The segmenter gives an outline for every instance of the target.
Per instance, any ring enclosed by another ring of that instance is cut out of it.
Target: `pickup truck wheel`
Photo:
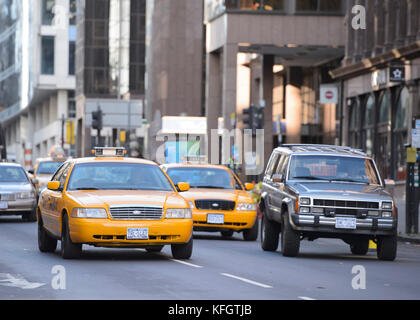
[[[227,231],[221,231],[221,233],[222,237],[227,238],[229,238],[233,236],[234,231],[230,230],[225,230]]]
[[[53,252],[56,250],[57,244],[57,239],[53,238],[48,234],[43,225],[42,219],[43,218],[39,217],[38,224],[38,246],[40,251],[43,252]]]
[[[358,255],[365,255],[368,253],[369,247],[369,239],[357,239],[350,244],[350,249],[353,254]]]
[[[73,243],[70,237],[68,218],[66,214],[65,214],[63,218],[62,232],[61,239],[61,255],[63,259],[75,259],[80,257],[82,252],[82,244],[77,244]]]
[[[292,228],[288,219],[288,213],[286,212],[283,216],[283,221],[281,229],[281,242],[282,252],[283,256],[290,257],[295,257],[298,255],[300,247],[300,237],[299,233]]]
[[[276,251],[278,247],[279,241],[280,224],[277,223],[273,221],[270,221],[263,213],[262,217],[261,228],[261,246],[264,251]]]
[[[256,217],[253,227],[251,229],[247,229],[243,231],[243,237],[245,241],[254,241],[258,238],[258,234],[259,224],[258,217]]]
[[[387,261],[391,261],[395,260],[397,251],[397,237],[398,236],[395,235],[391,236],[382,236],[378,237],[377,242],[377,257],[381,260]]]
[[[171,250],[173,258],[178,259],[188,259],[191,257],[193,248],[193,238],[191,238],[190,241],[184,244],[172,244],[171,246]]]

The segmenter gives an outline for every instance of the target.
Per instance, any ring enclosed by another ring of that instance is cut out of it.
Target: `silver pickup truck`
[[[385,189],[385,183],[381,178],[374,161],[361,151],[345,147],[322,145],[283,145],[273,151],[267,166],[262,186],[260,208],[263,213],[261,228],[261,239],[262,249],[266,251],[275,251],[278,247],[280,235],[283,256],[298,256],[301,240],[306,239],[312,241],[318,238],[338,238],[349,244],[351,252],[361,256],[368,252],[370,239],[377,243],[377,257],[382,260],[394,260],[397,252],[397,209],[391,196]]]

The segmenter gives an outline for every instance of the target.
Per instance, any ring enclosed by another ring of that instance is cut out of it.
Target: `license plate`
[[[222,214],[208,214],[207,217],[207,223],[210,224],[224,224],[224,215]]]
[[[147,240],[149,236],[148,235],[148,228],[128,228],[127,231],[127,240]]]
[[[335,227],[339,229],[356,229],[356,218],[343,218],[337,217]]]
[[[8,202],[4,201],[0,201],[0,209],[8,209]]]

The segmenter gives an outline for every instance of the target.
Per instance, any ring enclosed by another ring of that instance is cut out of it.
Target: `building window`
[[[373,156],[374,133],[375,119],[375,98],[373,94],[368,97],[366,102],[364,114],[361,134],[362,148],[369,156]]]
[[[76,46],[74,41],[70,41],[69,44],[69,59],[68,74],[70,75],[74,75],[75,73],[75,50]]]
[[[360,127],[359,129],[360,121],[360,109],[359,98],[354,98],[356,99],[352,99],[351,103],[350,112],[349,135],[349,145],[354,148],[359,148],[360,136]]]
[[[54,12],[55,0],[43,0],[42,5],[42,24],[45,25],[52,25],[52,24],[54,17]]]
[[[396,162],[394,176],[397,180],[406,180],[406,150],[405,146],[408,142],[409,111],[409,92],[407,88],[403,88],[401,92],[398,100],[396,114],[394,123],[393,128],[393,136],[396,153],[395,151],[396,158],[395,161]]]
[[[76,109],[75,92],[73,91],[68,91],[68,117],[71,119],[75,119],[76,117]]]
[[[331,12],[333,13],[342,12],[342,0],[296,0],[296,11],[301,12]]]
[[[41,51],[42,49],[41,58],[41,73],[44,74],[50,75],[54,74],[54,46],[55,44],[54,37],[50,36],[43,36],[41,40]]]
[[[380,172],[384,178],[391,178],[391,142],[390,138],[391,120],[391,100],[389,91],[383,91],[379,107],[379,114],[377,130],[377,137],[375,155],[376,155],[376,159]]]
[[[76,25],[76,17],[77,9],[76,4],[77,0],[69,0],[69,24],[72,25]]]

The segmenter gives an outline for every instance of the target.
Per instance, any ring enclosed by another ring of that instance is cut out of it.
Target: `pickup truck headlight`
[[[166,209],[165,216],[165,218],[170,219],[185,219],[192,218],[192,212],[190,208],[183,208],[181,209],[177,208],[168,208],[170,209]]]
[[[310,198],[302,197],[303,198],[299,198],[299,203],[302,205],[310,205]]]
[[[393,206],[392,202],[382,202],[382,209],[390,210],[394,207]]]
[[[24,192],[20,192],[16,194],[16,199],[20,200],[29,199],[33,199],[35,196],[34,192],[30,191],[26,191]]]
[[[236,207],[236,210],[239,211],[255,211],[256,209],[256,204],[254,203],[238,203]]]
[[[71,215],[72,217],[77,218],[108,218],[108,216],[106,210],[102,208],[73,208]]]

